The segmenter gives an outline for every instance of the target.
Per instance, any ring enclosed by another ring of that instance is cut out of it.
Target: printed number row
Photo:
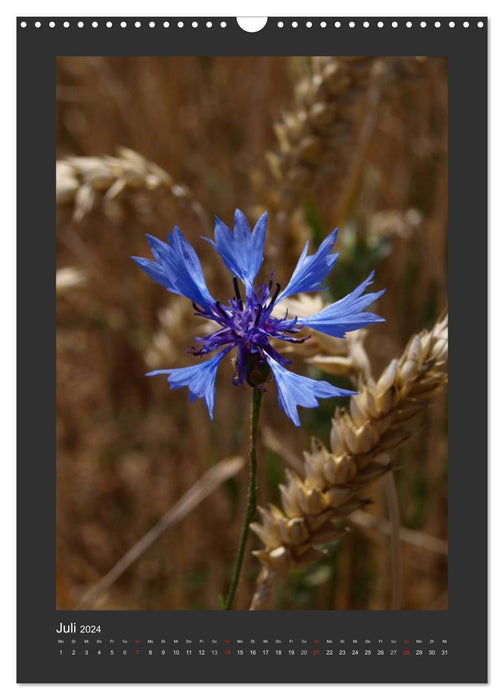
[[[316,649],[312,650],[302,649],[298,651],[290,649],[285,652],[279,648],[270,653],[269,649],[258,650],[254,649],[247,650],[239,649],[233,654],[230,649],[223,652],[213,649],[208,651],[203,649],[195,650],[189,649],[185,650],[173,649],[171,655],[178,656],[216,656],[220,654],[228,656],[234,655],[241,656],[269,656],[292,656],[296,655],[305,656],[369,656],[373,655],[380,656],[433,656],[437,653],[435,649],[423,650],[419,649],[415,650],[404,649],[400,650],[396,649],[380,649],[376,650],[366,649],[361,652],[356,649],[346,650],[342,649],[338,650],[329,649],[325,650]],[[85,656],[93,655],[124,656],[130,655],[137,656],[156,656],[154,650],[149,649],[144,652],[140,649],[119,651],[111,649],[107,652],[101,649],[92,652],[88,649],[84,649],[80,652],[74,648],[67,653],[62,649],[57,650],[58,655]],[[448,649],[441,649],[438,654],[445,657],[448,653]],[[161,649],[157,655],[170,655],[165,649]]]

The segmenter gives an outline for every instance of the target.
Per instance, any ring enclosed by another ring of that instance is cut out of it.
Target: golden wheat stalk
[[[364,57],[316,57],[311,60],[310,73],[296,84],[293,106],[274,127],[278,145],[275,151],[266,154],[274,185],[258,177],[257,187],[262,204],[269,210],[274,223],[276,237],[289,240],[294,257],[310,233],[300,207],[305,193],[315,186],[323,174],[329,171],[339,182],[344,179],[356,141],[360,114],[376,59]],[[275,256],[274,245],[270,255]]]
[[[293,108],[274,127],[278,142],[278,148],[267,156],[272,173],[278,184],[276,196],[279,208],[285,212],[290,212],[298,205],[301,193],[314,184],[318,178],[330,166],[333,171],[344,170],[349,161],[358,131],[359,120],[354,117],[359,113],[372,77],[383,64],[383,60],[370,57],[317,57],[312,60],[311,74],[297,84]]]
[[[204,225],[206,233],[209,229],[209,220],[202,206],[186,186],[175,183],[171,175],[154,163],[149,161],[131,149],[120,147],[116,156],[88,157],[77,157],[71,156],[56,162],[56,200],[58,205],[71,204],[74,209],[74,219],[80,221],[90,212],[99,201],[111,202],[124,192],[143,190],[149,192],[157,190],[165,191],[182,204],[194,212]]]
[[[425,72],[424,62],[419,57],[316,57],[312,59],[310,73],[297,84],[292,107],[274,127],[278,143],[276,150],[266,155],[274,181],[274,187],[256,174],[256,184],[260,198],[274,220],[276,236],[289,240],[294,256],[310,233],[300,206],[307,192],[314,188],[323,176],[330,175],[335,194],[338,220],[344,221],[358,189],[372,138],[379,124],[384,105],[390,101],[396,87],[407,83]],[[253,213],[259,213],[260,206]]]
[[[311,451],[305,453],[303,476],[287,470],[287,482],[280,486],[282,508],[273,505],[260,509],[261,523],[253,523],[251,527],[264,544],[264,548],[255,552],[263,567],[250,609],[259,609],[266,606],[274,579],[294,568],[302,568],[324,556],[323,544],[337,539],[345,532],[340,519],[370,502],[361,494],[365,487],[391,469],[393,452],[412,435],[414,417],[426,408],[434,395],[448,381],[445,365],[448,355],[448,318],[444,315],[430,331],[425,330],[411,338],[400,358],[392,360],[376,382],[372,378],[360,379],[359,394],[351,398],[349,411],[341,409],[336,412],[331,431],[329,452],[319,440],[313,439]]]
[[[358,144],[366,146],[378,120],[380,105],[389,98],[397,84],[407,83],[425,72],[425,62],[419,57],[351,57],[313,57],[311,65],[311,72],[296,85],[294,105],[274,127],[278,142],[277,149],[267,155],[271,171],[278,184],[278,203],[283,212],[291,212],[299,203],[300,195],[315,184],[318,178],[329,170],[344,179],[352,167]],[[360,117],[363,111],[366,117],[363,123]],[[368,123],[369,115],[373,119]]]

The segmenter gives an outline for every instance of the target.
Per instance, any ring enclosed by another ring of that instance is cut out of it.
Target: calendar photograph
[[[448,611],[448,60],[444,55],[238,56],[90,55],[56,56],[56,533],[55,608],[59,611],[335,611]]]

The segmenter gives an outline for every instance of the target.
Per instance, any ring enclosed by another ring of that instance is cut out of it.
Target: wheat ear
[[[412,435],[414,417],[426,408],[434,395],[447,381],[446,363],[448,355],[448,318],[444,315],[430,331],[425,330],[411,338],[400,358],[392,360],[377,382],[369,378],[360,382],[359,393],[351,398],[349,411],[340,409],[335,414],[330,437],[331,449],[327,450],[319,440],[313,439],[311,451],[305,453],[303,476],[287,470],[287,482],[280,486],[282,508],[272,505],[260,510],[262,523],[253,523],[251,527],[264,544],[264,548],[254,552],[263,566],[250,609],[266,607],[274,580],[294,568],[301,568],[323,557],[326,552],[319,546],[337,539],[345,532],[340,519],[369,502],[361,492],[365,487],[391,469],[393,452]]]
[[[358,115],[375,67],[381,59],[362,57],[326,57],[312,59],[311,74],[297,83],[293,107],[274,127],[278,142],[277,150],[267,155],[272,174],[278,183],[277,194],[277,204],[282,211],[289,213],[298,205],[301,196],[308,186],[312,186],[329,165],[334,169],[345,169],[359,123]]]
[[[310,234],[301,206],[307,192],[314,188],[324,176],[330,175],[335,198],[338,220],[344,221],[359,185],[362,172],[373,137],[380,122],[383,105],[389,102],[396,87],[426,72],[424,64],[418,57],[313,57],[309,74],[297,83],[292,106],[274,126],[278,144],[275,150],[266,155],[274,181],[273,187],[256,175],[256,183],[262,204],[254,213],[266,206],[274,220],[276,235],[290,242],[294,256]]]
[[[361,150],[363,140],[365,148],[379,119],[380,106],[391,97],[398,84],[407,84],[425,73],[425,64],[419,57],[379,57],[354,56],[350,57],[316,57],[312,59],[310,73],[297,84],[293,106],[274,127],[278,142],[278,148],[267,155],[271,171],[278,184],[276,189],[277,203],[281,210],[289,213],[297,206],[306,189],[315,185],[319,177],[330,170],[342,181],[353,167],[356,150]],[[371,113],[372,123],[366,123]]]
[[[154,163],[149,161],[131,149],[120,147],[116,156],[88,157],[71,156],[56,162],[56,200],[58,205],[71,204],[74,209],[74,219],[78,221],[84,218],[100,200],[109,202],[116,199],[122,192],[143,190],[147,191],[164,190],[183,205],[193,211],[203,224],[206,232],[209,232],[209,220],[202,206],[186,186],[175,183],[171,175]]]

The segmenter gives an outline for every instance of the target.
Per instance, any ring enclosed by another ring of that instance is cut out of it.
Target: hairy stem
[[[249,489],[248,491],[246,513],[232,579],[229,591],[224,607],[225,610],[231,610],[233,605],[234,600],[239,581],[250,525],[254,517],[256,509],[256,498],[257,450],[257,441],[260,413],[262,398],[262,391],[254,387],[252,395],[250,427],[250,445],[249,449],[250,469]]]

